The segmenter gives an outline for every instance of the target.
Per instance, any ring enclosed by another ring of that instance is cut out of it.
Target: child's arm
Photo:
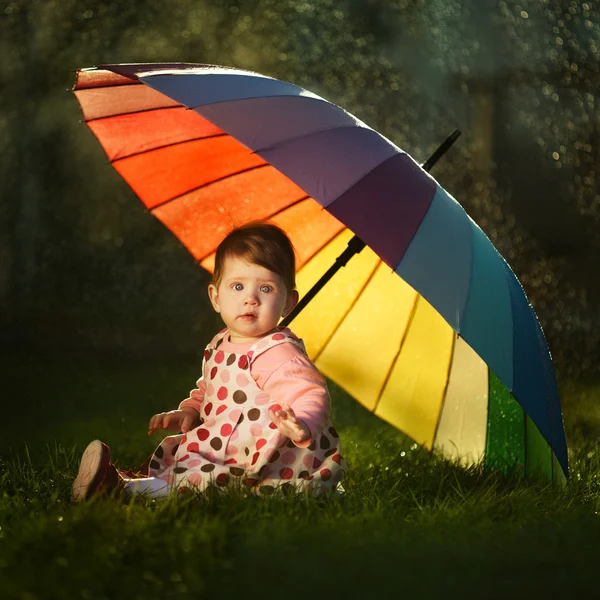
[[[320,433],[329,420],[330,400],[325,380],[311,361],[291,344],[281,344],[269,350],[255,359],[251,373],[259,386],[273,398],[277,400],[279,410],[285,410],[286,417],[273,418],[278,411],[270,411],[270,416],[282,433],[291,439],[298,447],[307,447],[314,437]],[[293,435],[289,435],[291,426]],[[305,438],[307,429],[309,435]]]

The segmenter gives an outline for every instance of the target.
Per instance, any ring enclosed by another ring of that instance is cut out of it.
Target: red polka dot
[[[202,441],[204,441],[208,438],[210,434],[208,430],[202,428],[197,430],[197,434],[198,438]]]
[[[293,474],[293,469],[289,468],[282,468],[279,473],[280,477],[284,480],[288,480],[292,478]]]
[[[216,481],[217,485],[221,486],[225,486],[228,484],[229,480],[229,475],[224,473],[220,473],[216,478]]]
[[[221,427],[220,432],[223,437],[229,436],[231,433],[233,429],[232,425],[228,423],[226,423]]]
[[[187,447],[187,451],[190,452],[198,453],[199,451],[199,444],[196,442],[191,442]]]
[[[282,410],[282,406],[277,403],[273,403],[269,408],[269,409],[274,411],[275,412]]]
[[[227,396],[228,392],[226,387],[223,386],[219,388],[219,389],[217,392],[217,396],[219,400],[225,400]]]
[[[332,458],[332,460],[338,464],[341,464],[341,455],[339,454],[335,454]]]
[[[285,335],[281,333],[277,333],[272,336],[272,339],[277,341],[285,339]]]
[[[205,412],[206,415],[210,415],[210,413],[213,407],[212,402],[211,404],[210,402],[206,404],[204,408]]]
[[[181,463],[189,459],[191,455],[187,454],[179,458],[177,462],[180,463]]]
[[[233,464],[237,464],[237,460],[234,458],[230,458],[223,463],[226,465]]]
[[[239,358],[238,363],[239,368],[244,369],[246,369],[248,366],[248,362],[249,364],[248,357],[245,355],[243,355]]]
[[[217,364],[219,364],[223,362],[224,358],[224,352],[222,351],[218,351],[216,354],[214,359]]]
[[[210,356],[210,354],[208,350],[205,350],[204,353],[204,359],[207,361]]]
[[[267,440],[263,438],[260,438],[256,443],[256,449],[259,450],[267,443]]]
[[[187,441],[187,437],[188,436],[184,435],[180,442],[180,444],[184,445]]]
[[[254,454],[251,463],[251,465],[254,465],[257,461],[261,453],[257,452],[255,453]]]
[[[315,457],[314,456],[313,463],[313,468],[317,468],[321,466],[322,462],[322,461]]]
[[[227,410],[227,405],[222,405],[218,407],[216,411],[216,415],[218,415],[222,413],[223,411]]]
[[[254,353],[254,351],[249,351],[247,354],[248,359],[251,359]]]
[[[218,369],[217,367],[213,367],[211,370],[210,374],[210,378],[213,379],[215,378],[218,371]]]
[[[330,479],[332,474],[330,470],[325,468],[320,471],[321,479],[324,481],[326,481]]]
[[[269,424],[269,428],[272,429],[277,429],[277,425],[275,423],[271,421]]]

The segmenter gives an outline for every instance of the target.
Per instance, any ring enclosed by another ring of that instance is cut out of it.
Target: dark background
[[[196,62],[228,65],[256,71],[301,85],[350,111],[422,162],[454,128],[464,133],[432,173],[487,234],[518,275],[544,327],[560,380],[596,376],[600,363],[600,234],[600,100],[600,3],[558,0],[508,2],[487,0],[214,0],[109,2],[74,0],[0,2],[0,345],[6,375],[16,360],[26,365],[52,360],[70,370],[81,357],[152,363],[194,359],[219,323],[206,298],[207,276],[169,232],[151,216],[110,166],[93,134],[85,126],[71,89],[77,68],[115,62]]]

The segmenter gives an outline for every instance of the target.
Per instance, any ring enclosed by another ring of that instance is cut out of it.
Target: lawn
[[[438,598],[573,597],[596,593],[598,572],[600,461],[595,442],[600,434],[599,384],[561,382],[571,461],[571,479],[564,490],[536,481],[524,481],[516,475],[466,470],[425,452],[332,386],[333,415],[351,471],[342,496],[326,500],[307,498],[245,498],[236,493],[154,502],[140,499],[131,502],[102,500],[80,505],[70,504],[70,488],[81,452],[89,440],[99,437],[110,444],[115,461],[123,467],[140,465],[162,436],[146,436],[149,415],[176,405],[193,384],[199,370],[195,364],[137,364],[117,360],[100,363],[56,357],[52,360],[5,357],[2,445],[0,449],[0,595],[1,599],[226,598],[260,598],[276,595],[286,598],[376,598],[399,597]]]

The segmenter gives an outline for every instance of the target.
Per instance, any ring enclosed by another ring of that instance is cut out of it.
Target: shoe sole
[[[105,452],[102,442],[98,440],[93,440],[86,448],[82,456],[79,468],[78,474],[73,484],[72,491],[72,499],[75,501],[82,501],[89,497],[93,491],[92,486],[101,466]]]

